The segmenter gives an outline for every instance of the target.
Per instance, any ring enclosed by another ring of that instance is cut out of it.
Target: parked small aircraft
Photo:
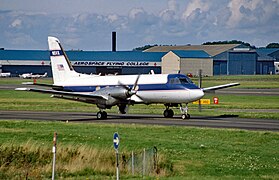
[[[11,73],[9,72],[7,73],[0,73],[0,77],[11,77]]]
[[[38,84],[35,85],[51,86],[53,90],[30,88],[18,88],[15,90],[20,90],[29,91],[52,94],[52,97],[94,104],[101,110],[97,114],[97,119],[107,119],[107,113],[103,110],[109,109],[113,106],[118,106],[120,113],[125,114],[128,106],[136,104],[144,104],[161,103],[165,105],[164,117],[173,117],[174,113],[171,107],[180,107],[182,115],[182,119],[188,119],[191,117],[188,113],[188,103],[201,99],[207,91],[220,89],[239,85],[239,83],[234,83],[206,88],[200,88],[193,83],[186,75],[180,74],[158,74],[126,75],[105,76],[81,74],[75,71],[69,60],[58,39],[54,37],[48,37],[48,40],[54,85]],[[186,104],[183,108],[182,104]]]
[[[20,78],[27,79],[37,79],[47,77],[47,72],[44,72],[46,73],[42,75],[38,74],[29,73],[25,73],[21,75],[19,75]]]

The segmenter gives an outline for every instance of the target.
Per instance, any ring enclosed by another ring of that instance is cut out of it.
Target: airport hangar
[[[251,49],[245,46],[238,44],[226,44],[222,45],[197,45],[175,46],[155,46],[143,52],[137,51],[65,51],[76,71],[83,73],[104,74],[148,74],[153,70],[155,74],[162,73],[178,73],[198,75],[199,68],[203,70],[203,75],[209,76],[216,75],[247,75],[276,73],[274,62],[279,62],[279,48],[268,49],[264,48],[258,49]],[[49,51],[39,50],[10,50],[0,49],[0,72],[11,72],[12,76],[17,76],[24,73],[42,74],[47,72],[48,76],[52,76],[49,55]]]
[[[208,76],[215,75],[244,75],[267,74],[279,74],[279,48],[264,48],[252,49],[244,45],[238,44],[223,44],[221,45],[197,45],[175,46],[155,46],[144,51],[147,52],[164,52],[168,53],[162,58],[162,73],[167,73],[180,72],[185,74],[190,73],[194,75],[198,75],[198,69],[203,69],[203,74]],[[197,58],[196,61],[193,59],[188,59],[183,56],[183,51],[193,51],[197,50],[203,51],[208,54],[207,58],[204,53],[201,57]],[[167,66],[168,64],[172,64],[171,66]]]

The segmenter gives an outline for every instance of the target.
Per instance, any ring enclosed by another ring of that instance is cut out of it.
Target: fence
[[[132,152],[131,155],[127,161],[126,160],[125,166],[126,166],[128,171],[133,175],[138,175],[147,176],[153,174],[155,174],[158,166],[158,161],[157,148],[155,147],[148,149],[143,149],[143,151],[139,153]]]

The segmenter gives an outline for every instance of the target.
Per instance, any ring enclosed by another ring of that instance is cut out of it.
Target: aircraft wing
[[[203,88],[204,93],[205,92],[208,92],[221,89],[227,88],[240,85],[240,83],[231,83],[227,84],[221,85],[209,87],[207,88]]]
[[[50,87],[55,90],[59,90],[59,91],[63,90],[63,86],[59,86],[50,84],[39,83],[35,82],[23,82],[22,85],[29,85],[27,86],[32,85],[39,86]]]
[[[79,100],[79,98],[84,98],[80,101],[94,101],[103,100],[107,100],[109,99],[105,96],[96,94],[85,93],[71,92],[64,91],[50,90],[43,89],[31,88],[17,88],[14,90],[23,91],[27,91],[38,92],[42,93],[51,94],[55,96],[53,97],[63,98],[63,96],[66,96],[65,100],[66,99],[67,99],[79,101]],[[70,99],[71,97],[73,99]],[[70,98],[68,98],[69,96]]]

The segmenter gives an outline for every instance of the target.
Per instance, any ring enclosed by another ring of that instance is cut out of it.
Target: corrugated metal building
[[[257,54],[255,50],[251,50],[248,48],[234,48],[233,50],[229,51],[228,50],[227,69],[227,75],[252,75],[256,74],[256,73]]]
[[[82,73],[123,74],[144,74],[148,73],[152,70],[156,73],[176,73],[178,72],[186,74],[190,73],[196,75],[199,68],[203,69],[203,75],[238,75],[243,74],[247,75],[251,74],[269,74],[279,70],[278,63],[275,65],[275,61],[279,62],[279,48],[274,48],[270,49],[262,48],[254,50],[238,44],[230,44],[226,45],[211,45],[167,46],[157,46],[149,49],[144,52],[132,51],[118,51],[114,52],[110,51],[65,51],[77,71]],[[0,71],[5,72],[11,72],[13,76],[25,73],[31,73],[39,74],[47,72],[50,77],[51,73],[49,55],[49,51],[33,50],[0,50]]]
[[[114,52],[110,51],[66,51],[66,53],[74,67],[76,71],[83,73],[110,74],[144,74],[148,73],[152,70],[156,73],[161,73],[161,59],[166,53],[157,52],[153,53],[149,53],[133,51],[118,51]],[[0,63],[2,66],[2,72],[11,72],[13,76],[18,75],[24,73],[43,73],[47,72],[49,76],[52,76],[50,65],[49,51],[31,50],[0,50]]]
[[[256,49],[257,55],[258,53],[257,70],[257,74],[274,74],[275,72],[275,61],[279,61],[279,48],[258,48],[260,49]]]
[[[182,50],[172,50],[174,51],[169,51],[162,59],[162,73],[178,73],[187,74],[198,75],[199,71],[199,69],[202,69],[204,75],[211,76],[213,75],[213,61],[210,55],[204,51],[202,50],[190,50],[186,51]]]
[[[209,54],[212,58],[213,62],[213,75],[242,75],[265,74],[269,74],[270,72],[274,72],[274,62],[276,59],[271,57],[278,55],[275,50],[273,53],[265,53],[265,55],[257,50],[252,49],[240,44],[225,44],[223,45],[198,45],[176,46],[155,46],[145,51],[148,52],[167,52],[175,50],[202,50]],[[268,49],[267,52],[271,52]],[[164,69],[163,65],[161,69]]]

